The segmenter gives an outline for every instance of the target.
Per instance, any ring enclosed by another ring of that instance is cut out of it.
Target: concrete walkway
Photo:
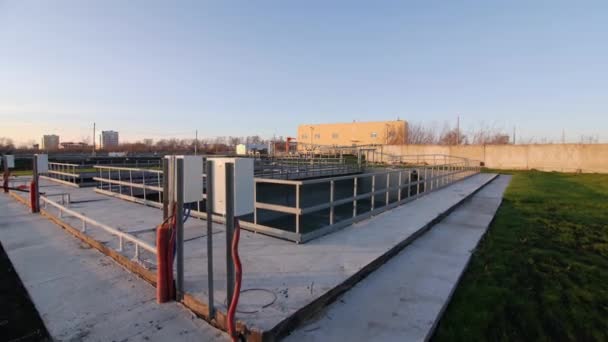
[[[510,176],[500,176],[406,248],[399,254],[354,287],[319,315],[316,321],[312,321],[293,332],[286,340],[291,341],[424,341],[430,338],[436,325],[469,261],[471,254],[486,231],[502,199],[502,195],[510,180]]]
[[[155,288],[113,262],[110,258],[85,245],[50,221],[38,215],[30,214],[26,207],[4,194],[0,194],[0,239],[6,251],[52,337],[59,341],[167,341],[171,340],[188,341],[228,341],[227,335],[210,326],[205,322],[193,316],[190,311],[176,303],[158,305],[155,301]]]

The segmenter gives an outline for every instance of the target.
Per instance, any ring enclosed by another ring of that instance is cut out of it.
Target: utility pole
[[[514,146],[516,143],[516,128],[514,125],[513,130],[513,138],[512,138]]]
[[[198,130],[196,130],[195,133],[195,140],[194,151],[194,155],[197,155],[198,143]]]
[[[95,137],[96,133],[96,124],[94,121],[93,126],[93,133],[92,142],[93,146],[92,151],[92,155],[95,156],[96,154],[96,141]]]
[[[565,129],[562,129],[562,144],[565,144]]]
[[[457,131],[456,144],[459,145],[460,141],[460,126],[459,113],[457,116]]]

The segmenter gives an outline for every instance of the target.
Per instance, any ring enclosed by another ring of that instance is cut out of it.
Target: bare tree
[[[438,143],[442,145],[448,145],[467,144],[468,142],[467,136],[462,133],[462,132],[455,128],[453,128],[443,132],[442,133],[439,139]]]
[[[417,123],[408,125],[407,144],[433,144],[437,142],[437,135],[435,127],[427,126]]]

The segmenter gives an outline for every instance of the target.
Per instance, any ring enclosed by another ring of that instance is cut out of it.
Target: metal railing
[[[95,165],[94,168],[98,171],[98,176],[92,178],[98,183],[95,191],[111,195],[117,195],[120,197],[145,204],[158,203],[162,203],[163,181],[163,174],[162,170],[109,166]]]
[[[433,191],[480,172],[480,166],[470,166],[466,161],[450,164],[425,166],[345,176],[300,181],[255,178],[254,211],[252,221],[254,229],[262,229],[265,233],[301,243],[326,234],[368,217],[405,203]]]
[[[246,229],[297,242],[305,242],[355,222],[405,203],[421,196],[479,172],[481,167],[472,165],[465,159],[455,158],[453,163],[377,170],[371,172],[303,180],[255,177],[254,202],[254,212],[242,218],[242,226]],[[109,166],[95,166],[99,171],[99,176],[94,178],[98,183],[97,192],[161,209],[163,200],[163,174],[161,170],[140,169]],[[192,216],[206,219],[205,201],[199,201],[192,205]],[[206,174],[201,174],[201,180],[205,190]],[[223,218],[214,216],[214,221],[223,222]],[[256,176],[265,174],[258,172]],[[301,162],[293,159],[296,164]]]
[[[442,154],[429,154],[407,155],[399,155],[383,153],[375,150],[369,150],[364,152],[366,165],[403,165],[407,166],[436,165],[443,165],[462,162],[471,164],[475,163],[479,166],[479,161],[470,160],[466,158]]]
[[[110,234],[118,238],[118,252],[125,252],[125,242],[129,242],[133,244],[135,249],[134,252],[133,260],[141,263],[140,253],[141,254],[140,248],[154,255],[157,255],[156,246],[141,240],[134,236],[128,233],[99,222],[93,219],[49,199],[45,196],[41,196],[40,199],[44,204],[44,208],[47,209],[49,205],[57,209],[58,211],[58,218],[63,219],[66,214],[81,221],[81,232],[86,233],[88,228],[93,227],[97,227]]]
[[[61,163],[49,162],[47,175],[42,177],[53,181],[57,181],[64,184],[76,186],[80,183],[80,169],[82,169],[82,166],[78,164]]]
[[[261,178],[284,179],[299,179],[349,174],[361,172],[360,166],[355,163],[346,163],[345,158],[313,158],[291,157],[288,156],[280,158],[269,158],[256,160],[255,169],[255,176]]]

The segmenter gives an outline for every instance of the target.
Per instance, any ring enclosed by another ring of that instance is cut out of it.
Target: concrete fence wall
[[[484,162],[486,167],[500,169],[535,169],[547,171],[599,173],[608,173],[608,144],[532,144],[530,145],[463,145],[455,146],[433,145],[385,145],[377,148],[376,160],[389,161],[389,155],[395,155],[406,156],[440,154],[463,157]]]

